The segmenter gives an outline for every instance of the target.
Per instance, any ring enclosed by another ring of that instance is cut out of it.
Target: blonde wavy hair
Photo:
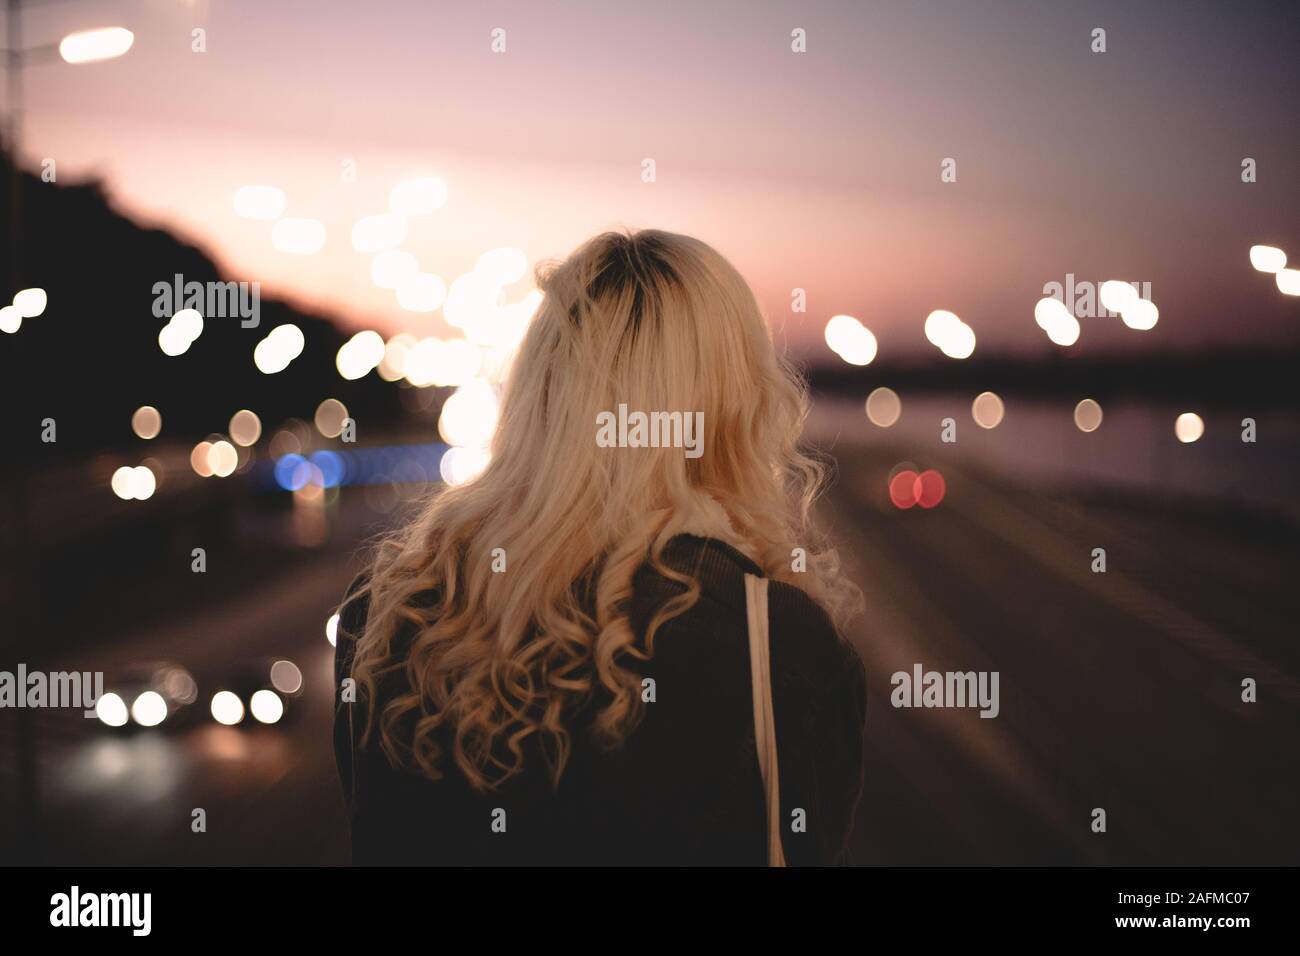
[[[641,717],[639,664],[651,658],[657,629],[695,604],[701,590],[692,576],[663,564],[662,549],[673,536],[686,532],[724,539],[752,557],[769,577],[801,587],[840,623],[861,600],[856,588],[840,577],[835,553],[813,529],[809,510],[824,481],[825,466],[797,446],[809,404],[802,379],[778,355],[752,292],[737,271],[708,244],[683,235],[649,230],[597,235],[562,263],[541,266],[536,277],[544,296],[507,379],[489,464],[476,480],[438,490],[416,520],[379,544],[370,576],[350,600],[369,599],[351,670],[367,706],[363,740],[376,731],[391,763],[438,780],[449,756],[475,789],[489,790],[524,770],[524,743],[534,736],[556,786],[571,751],[574,715],[590,712],[589,731],[602,746],[617,748]],[[596,444],[597,416],[623,404],[634,410],[704,412],[703,454],[689,459],[680,448],[606,448]],[[634,574],[646,561],[686,589],[657,609],[641,642],[629,621]],[[380,699],[380,680],[400,673],[400,690]],[[794,548],[807,553],[807,572],[791,571]],[[506,572],[493,573],[493,551],[506,553]]]

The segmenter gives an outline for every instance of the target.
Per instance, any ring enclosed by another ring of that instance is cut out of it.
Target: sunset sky
[[[54,158],[61,182],[97,175],[124,214],[167,227],[204,247],[235,277],[335,313],[348,327],[445,335],[440,317],[407,313],[369,279],[369,257],[351,249],[349,232],[356,219],[385,210],[390,187],[407,177],[436,173],[450,186],[447,206],[413,225],[405,247],[448,283],[493,246],[517,245],[534,261],[562,255],[602,228],[651,226],[694,234],[720,248],[748,278],[785,343],[815,360],[837,361],[820,340],[825,321],[837,312],[853,313],[878,336],[881,356],[933,354],[921,330],[928,311],[952,309],[977,332],[980,351],[1037,354],[1054,348],[1033,321],[1033,305],[1050,281],[1122,279],[1150,282],[1161,323],[1143,334],[1110,319],[1084,319],[1079,351],[1300,343],[1300,299],[1285,296],[1246,259],[1252,243],[1277,244],[1300,262],[1300,13],[1286,3],[789,2],[511,2],[489,3],[122,0],[77,0],[27,12],[26,43],[48,43],[73,30],[118,23],[136,32],[135,47],[120,60],[94,65],[40,64],[27,70],[26,162]],[[322,252],[302,258],[272,249],[269,224],[237,218],[232,196],[244,184],[278,185],[288,195],[287,215],[320,219],[329,231]],[[807,289],[808,313],[791,314],[791,289]],[[1258,161],[1258,183],[1241,183],[1242,158]],[[191,52],[191,29],[205,28],[207,53]],[[1107,30],[1107,53],[1090,51],[1093,28]],[[955,158],[958,182],[940,182],[940,163]],[[794,28],[807,30],[807,53],[790,51]],[[491,52],[491,30],[506,30],[506,53]],[[645,157],[656,160],[657,182],[640,181]],[[356,160],[357,182],[342,181],[346,159]]]

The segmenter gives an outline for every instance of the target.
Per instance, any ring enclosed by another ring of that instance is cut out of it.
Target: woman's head
[[[475,786],[488,787],[523,769],[523,743],[536,735],[556,780],[569,752],[572,716],[581,706],[595,704],[594,734],[608,745],[619,743],[641,714],[639,665],[652,652],[654,631],[698,599],[696,582],[658,561],[668,539],[684,531],[727,539],[752,555],[770,576],[803,587],[835,613],[849,600],[830,553],[813,540],[808,513],[823,471],[796,447],[807,406],[803,385],[778,357],[752,292],[732,266],[706,243],[681,235],[649,230],[596,236],[561,263],[538,271],[544,297],[519,350],[506,385],[488,467],[473,482],[438,491],[419,519],[382,545],[369,583],[370,611],[352,671],[372,701],[379,676],[401,670],[405,691],[381,702],[376,725],[389,758],[436,778],[450,756]],[[628,620],[633,574],[648,559],[687,590],[660,610],[639,643]],[[808,552],[808,573],[791,573],[792,549]],[[405,627],[411,639],[400,648],[394,640]]]

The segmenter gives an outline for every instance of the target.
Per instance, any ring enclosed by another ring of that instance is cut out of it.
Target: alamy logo
[[[0,671],[0,708],[82,708],[85,717],[94,717],[96,704],[103,695],[103,672],[54,672],[28,671],[25,664],[19,663],[16,672]]]
[[[1121,313],[1119,301],[1107,305],[1103,288],[1108,282],[1076,281],[1074,273],[1067,273],[1064,283],[1055,281],[1048,282],[1043,287],[1043,296],[1060,300],[1075,318],[1113,317]],[[1139,298],[1150,301],[1151,297],[1151,282],[1122,282],[1132,288],[1133,295],[1119,297],[1134,300]]]
[[[50,925],[56,927],[131,927],[134,936],[148,936],[151,931],[151,893],[81,893],[78,886],[73,885],[68,893],[56,893],[51,898]]]
[[[891,683],[895,688],[891,694],[891,704],[896,708],[925,707],[980,708],[980,718],[996,718],[1000,712],[999,691],[999,672],[949,672],[925,671],[922,664],[916,662],[911,673],[900,671],[892,674]]]
[[[231,281],[185,282],[182,274],[175,274],[172,283],[160,280],[151,287],[154,294],[153,313],[156,318],[167,318],[184,309],[194,309],[205,318],[240,318],[242,328],[256,328],[260,323],[260,282]]]
[[[703,450],[704,412],[628,412],[627,404],[619,404],[617,415],[611,411],[602,411],[596,415],[596,443],[601,448],[624,447],[638,448],[651,447],[668,447],[685,448],[685,458],[695,459],[701,457]]]

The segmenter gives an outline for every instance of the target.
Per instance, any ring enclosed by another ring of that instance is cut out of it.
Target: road
[[[905,450],[877,444],[837,450],[841,475],[823,505],[850,576],[862,586],[867,610],[847,634],[868,664],[869,688],[865,788],[853,841],[854,862],[870,864],[1293,864],[1300,859],[1300,747],[1300,650],[1295,642],[1300,565],[1295,526],[1244,514],[1204,511],[1176,502],[1032,491],[952,457],[935,459],[948,484],[945,500],[933,510],[897,510],[886,496],[888,475]],[[300,663],[307,689],[281,726],[233,729],[205,722],[184,730],[113,733],[73,712],[38,713],[43,817],[38,833],[44,863],[336,864],[348,861],[344,822],[329,739],[332,690],[324,623],[358,565],[354,543],[317,551],[248,588],[237,601],[199,602],[182,619],[151,627],[67,664],[83,671],[160,658],[181,659],[196,675],[216,673],[231,659],[282,655]],[[999,672],[1000,713],[982,720],[976,710],[891,707],[891,675],[920,663],[926,670]],[[0,752],[12,753],[12,719],[0,725]],[[1258,702],[1242,702],[1242,679],[1257,681]],[[207,832],[190,830],[193,809],[206,810]],[[1106,549],[1106,573],[1090,570],[1097,546]],[[1106,832],[1092,831],[1094,809],[1105,810]]]

